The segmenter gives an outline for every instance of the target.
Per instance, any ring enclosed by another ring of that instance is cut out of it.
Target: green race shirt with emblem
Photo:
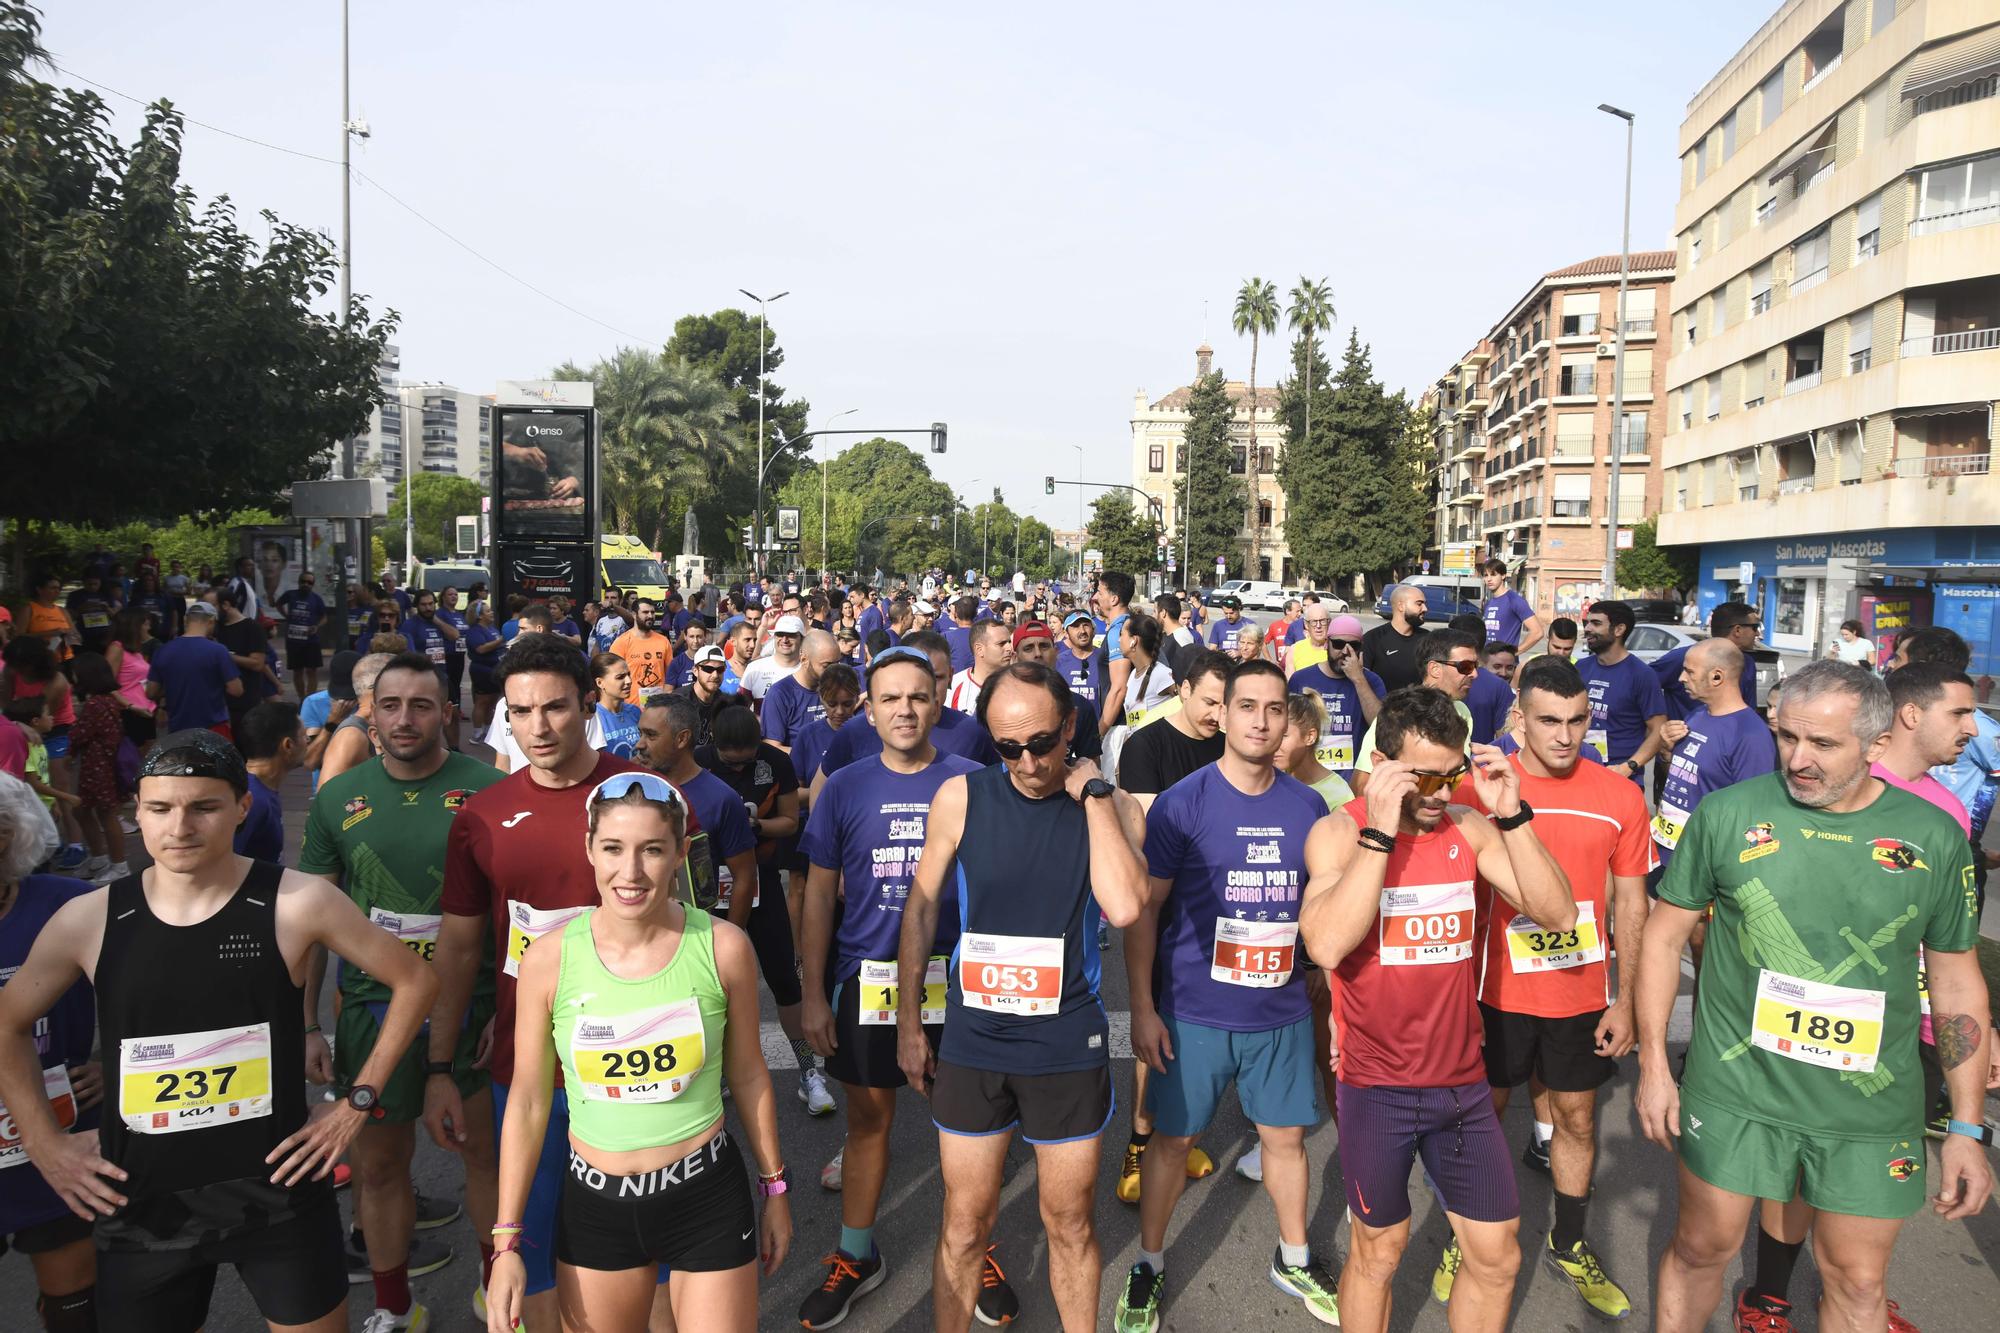
[[[452,753],[438,772],[420,780],[404,782],[391,777],[376,757],[322,784],[311,805],[299,869],[338,878],[363,914],[429,961],[442,917],[441,897],[448,831],[459,809],[474,794],[507,776],[463,754]],[[356,1001],[385,1001],[390,988],[344,960],[338,977],[342,995]],[[490,932],[475,992],[479,996],[491,996],[494,984]]]
[[[1660,888],[1661,900],[1695,912],[1713,906],[1683,1087],[1690,1095],[1752,1119],[1835,1138],[1865,1139],[1919,1133],[1924,1114],[1919,1057],[1918,948],[1963,952],[1977,942],[1973,873],[1967,841],[1952,819],[1922,799],[1888,786],[1863,810],[1834,814],[1792,801],[1779,774],[1768,774],[1709,794],[1694,811]]]

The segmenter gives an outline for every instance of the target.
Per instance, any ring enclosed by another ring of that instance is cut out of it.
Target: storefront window
[[[1797,636],[1806,634],[1807,600],[1808,580],[1796,578],[1781,578],[1776,580],[1776,591],[1772,630],[1776,635]]]

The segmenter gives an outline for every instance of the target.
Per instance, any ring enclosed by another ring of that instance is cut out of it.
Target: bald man
[[[1673,749],[1652,826],[1661,864],[1651,880],[1656,887],[1690,814],[1705,794],[1776,769],[1776,746],[1765,720],[1745,701],[1740,684],[1745,655],[1729,638],[1710,638],[1694,644],[1683,659],[1680,682],[1695,703],[1684,720],[1667,722],[1662,737]]]
[[[1388,620],[1362,635],[1363,667],[1377,675],[1389,692],[1420,682],[1423,671],[1418,645],[1428,607],[1424,590],[1414,585],[1399,585],[1391,590],[1389,599],[1390,615]]]
[[[804,632],[798,652],[798,664],[792,672],[775,681],[765,695],[762,706],[761,726],[764,739],[789,752],[808,724],[825,718],[825,708],[817,692],[821,674],[841,657],[834,635],[822,629],[815,628]]]

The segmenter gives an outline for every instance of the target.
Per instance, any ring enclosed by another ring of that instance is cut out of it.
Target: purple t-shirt
[[[970,715],[946,707],[932,729],[929,739],[941,753],[956,755],[970,760],[979,768],[998,761],[999,755],[985,729]],[[852,763],[881,754],[884,747],[864,708],[835,733],[824,754],[821,766],[829,777]]]
[[[952,625],[942,632],[949,649],[953,672],[968,670],[973,666],[973,652],[971,644],[971,628]]]
[[[841,872],[845,903],[835,930],[836,982],[855,976],[864,960],[893,961],[898,955],[903,909],[925,840],[928,815],[935,792],[951,777],[978,771],[978,766],[961,757],[941,752],[931,764],[911,775],[891,772],[878,757],[869,757],[830,775],[809,817],[800,849],[812,865]],[[947,895],[947,905],[940,910],[933,953],[949,954],[961,932],[955,895]]]
[[[800,729],[791,749],[792,760],[800,785],[808,787],[817,774],[834,736],[834,731],[823,717],[809,721]]]
[[[158,647],[150,663],[150,678],[160,683],[171,725],[177,729],[211,726],[229,720],[227,683],[240,677],[228,649],[212,638],[184,634]]]
[[[1653,823],[1653,837],[1663,869],[1669,861],[1690,815],[1706,794],[1776,770],[1776,746],[1766,721],[1751,707],[1717,717],[1698,704],[1685,720],[1689,733],[1674,747]]]
[[[1592,712],[1586,743],[1594,747],[1601,743],[1600,757],[1609,764],[1623,763],[1645,741],[1648,718],[1666,715],[1665,696],[1651,666],[1630,654],[1613,666],[1605,666],[1594,656],[1586,657],[1576,664],[1588,690]]]
[[[1237,632],[1247,629],[1254,633],[1258,632],[1256,626],[1246,619],[1238,619],[1234,624],[1225,616],[1211,624],[1207,640],[1209,646],[1230,649],[1235,646]]]
[[[1471,740],[1477,744],[1490,744],[1505,728],[1508,715],[1515,698],[1515,692],[1503,679],[1483,666],[1476,671],[1465,701],[1473,717]]]
[[[1318,761],[1351,783],[1358,743],[1367,730],[1358,688],[1345,677],[1327,672],[1322,664],[1317,663],[1292,673],[1288,680],[1288,690],[1292,693],[1317,692],[1327,712],[1327,722],[1316,751]],[[1364,681],[1379,699],[1386,699],[1387,689],[1379,676],[1364,669]]]
[[[1486,641],[1513,644],[1518,648],[1521,628],[1535,613],[1531,604],[1517,591],[1509,589],[1485,601],[1482,611]]]
[[[767,739],[789,747],[796,746],[798,736],[807,723],[824,717],[825,709],[816,692],[803,686],[791,675],[785,675],[774,682],[767,691],[762,707],[761,718],[762,735]]]
[[[1172,882],[1159,915],[1160,935],[1155,972],[1155,1000],[1161,1015],[1235,1032],[1264,1032],[1307,1019],[1311,1013],[1297,948],[1296,928],[1306,879],[1304,848],[1313,824],[1329,812],[1322,796],[1282,772],[1260,796],[1244,795],[1211,763],[1159,795],[1148,812],[1144,850],[1150,876]]]
[[[1095,652],[1080,658],[1065,643],[1057,647],[1054,668],[1069,686],[1072,692],[1095,703],[1098,695],[1097,680],[1093,667]]]

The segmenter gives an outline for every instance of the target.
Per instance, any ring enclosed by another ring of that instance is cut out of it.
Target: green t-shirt
[[[300,863],[302,871],[338,878],[363,913],[429,960],[442,916],[441,899],[448,835],[452,820],[469,797],[507,776],[463,754],[451,753],[438,771],[418,782],[402,782],[388,775],[380,758],[373,758],[322,784],[312,800]],[[343,960],[338,977],[342,995],[361,1001],[387,1000],[389,988]],[[475,994],[490,995],[493,987],[490,933]]]
[[[1747,1118],[1835,1139],[1915,1136],[1925,1117],[1919,1061],[1918,947],[1959,952],[1974,947],[1978,932],[1969,844],[1953,820],[1925,800],[1889,786],[1863,810],[1839,815],[1796,804],[1775,772],[1707,794],[1690,819],[1660,888],[1660,899],[1691,911],[1713,906],[1683,1087],[1690,1095]]]

